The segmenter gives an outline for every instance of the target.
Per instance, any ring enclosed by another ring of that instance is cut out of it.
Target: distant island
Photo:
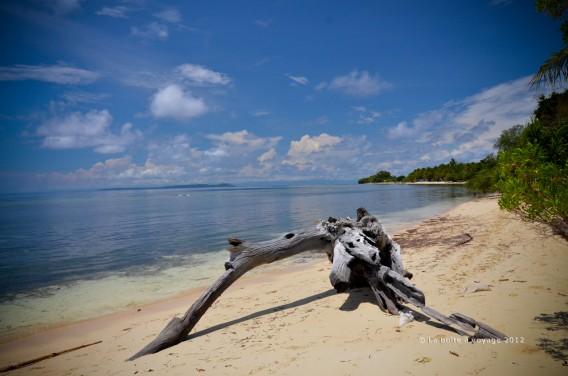
[[[160,186],[138,187],[125,187],[107,188],[103,188],[99,191],[119,191],[142,190],[156,190],[179,189],[184,189],[207,188],[228,188],[235,187],[234,185],[227,183],[222,183],[218,184],[190,184],[178,185]]]

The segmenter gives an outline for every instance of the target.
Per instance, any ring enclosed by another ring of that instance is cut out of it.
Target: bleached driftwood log
[[[155,339],[128,360],[157,352],[175,345],[186,339],[188,335],[206,311],[229,286],[245,273],[257,266],[270,263],[307,251],[321,251],[326,253],[332,263],[330,275],[330,282],[339,293],[354,287],[367,286],[371,288],[379,306],[383,311],[396,315],[400,314],[404,303],[413,305],[420,309],[425,315],[446,325],[459,334],[473,339],[484,338],[504,339],[505,335],[490,327],[467,316],[457,313],[447,316],[425,305],[425,295],[411,283],[412,274],[404,270],[399,246],[384,230],[377,218],[371,215],[363,208],[358,208],[357,219],[344,218],[338,219],[333,218],[323,221],[312,230],[289,233],[278,239],[257,243],[250,243],[237,239],[229,239],[229,261],[225,263],[225,272],[193,304],[182,318],[174,317],[158,335]]]

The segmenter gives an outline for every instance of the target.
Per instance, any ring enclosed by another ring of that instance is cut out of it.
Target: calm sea
[[[16,329],[92,316],[174,294],[189,288],[206,284],[222,271],[227,236],[254,241],[266,240],[291,230],[315,224],[320,219],[329,217],[354,216],[356,208],[363,206],[378,217],[392,231],[444,211],[470,198],[466,190],[460,186],[372,185],[328,185],[278,188],[246,188],[64,192],[37,194],[0,195],[0,335]]]

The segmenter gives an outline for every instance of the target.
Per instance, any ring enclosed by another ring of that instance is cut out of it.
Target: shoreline
[[[300,264],[284,265],[278,269],[243,277],[221,297],[195,328],[194,338],[162,353],[129,362],[123,361],[154,336],[172,316],[184,312],[204,288],[196,288],[178,295],[128,310],[45,330],[18,338],[4,339],[0,345],[0,367],[92,341],[103,340],[103,344],[64,355],[12,373],[17,374],[93,374],[145,372],[149,369],[176,374],[188,374],[199,368],[214,374],[235,374],[262,373],[288,374],[300,369],[305,372],[326,370],[331,374],[368,374],[380,364],[389,372],[439,373],[451,365],[471,373],[483,369],[490,374],[513,372],[520,374],[543,373],[562,374],[562,362],[553,359],[539,343],[539,338],[547,338],[554,343],[562,332],[546,330],[546,323],[533,320],[539,315],[565,311],[568,303],[568,278],[564,275],[568,262],[568,244],[545,226],[521,221],[513,215],[499,210],[495,198],[481,198],[468,201],[417,224],[401,228],[394,237],[401,245],[406,268],[415,274],[413,282],[424,291],[432,306],[446,313],[457,311],[476,317],[510,336],[523,337],[525,342],[503,346],[487,346],[466,344],[438,345],[420,345],[419,338],[437,339],[452,338],[453,334],[418,321],[397,329],[398,318],[381,313],[364,290],[341,295],[331,291],[327,278],[330,266],[327,260],[315,260]],[[491,285],[491,291],[465,295],[462,290],[475,279]],[[471,242],[460,247],[451,245],[466,231],[474,238]],[[447,355],[450,350],[460,355]]]
[[[0,304],[0,343],[16,338],[75,323],[121,312],[185,295],[195,290],[209,286],[219,276],[219,268],[227,258],[227,250],[214,251],[192,254],[175,266],[158,270],[152,273],[127,274],[121,273],[109,274],[101,278],[86,279],[58,285],[49,286],[18,297]],[[409,209],[383,214],[380,218],[388,232],[394,233],[417,224],[421,221],[435,215],[441,215],[461,203],[473,199],[472,195],[453,201],[443,201],[414,209]],[[253,277],[285,268],[294,268],[296,264],[317,263],[318,255],[304,253],[251,271],[247,275]],[[269,238],[283,236],[286,232],[279,234],[269,234]],[[113,295],[106,295],[105,291],[115,291]]]
[[[466,184],[465,180],[464,182],[438,181],[422,181],[424,182],[418,181],[420,182],[384,182],[364,183],[360,184],[363,185],[368,184],[375,185],[464,185]]]

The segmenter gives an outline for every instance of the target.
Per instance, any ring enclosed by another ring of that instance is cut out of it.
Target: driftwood
[[[37,363],[44,360],[56,357],[60,355],[64,354],[78,350],[98,344],[102,343],[102,339],[98,341],[78,346],[60,351],[51,353],[46,355],[42,356],[26,361],[15,364],[10,365],[6,367],[0,369],[0,373],[4,373],[10,371],[26,367]]]
[[[325,252],[332,263],[329,279],[332,285],[339,293],[351,288],[366,286],[370,287],[381,310],[394,315],[402,314],[405,304],[410,304],[418,308],[427,316],[446,325],[455,332],[471,339],[504,339],[505,335],[487,325],[462,314],[456,313],[447,316],[427,306],[424,294],[409,281],[413,275],[404,269],[399,245],[384,230],[377,218],[369,214],[364,208],[359,208],[356,219],[347,218],[337,219],[330,217],[327,221],[323,221],[312,230],[289,233],[278,239],[259,243],[249,243],[239,239],[229,238],[229,260],[225,264],[225,272],[193,304],[182,318],[174,317],[158,335],[154,340],[129,359],[132,360],[145,355],[155,353],[184,341],[205,312],[224,291],[243,274],[257,266],[274,262],[306,251],[315,250]]]

